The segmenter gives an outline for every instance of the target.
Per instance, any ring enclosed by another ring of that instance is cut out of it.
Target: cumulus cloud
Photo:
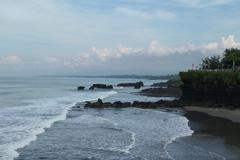
[[[179,53],[179,54],[186,53],[190,54],[198,52],[205,54],[212,53],[218,51],[219,44],[216,42],[212,42],[207,44],[201,45],[199,45],[189,44],[177,47],[169,47],[161,46],[159,42],[157,41],[152,41],[149,46],[148,51],[150,53],[154,55],[156,55],[160,56],[172,54]]]
[[[128,16],[132,16],[139,17],[147,19],[153,19],[168,20],[172,20],[176,18],[176,15],[173,13],[168,11],[162,10],[150,11],[146,11],[134,9],[126,7],[119,7],[115,9],[118,12],[124,14]]]
[[[127,47],[123,45],[118,45],[115,49],[101,48],[93,47],[86,52],[72,58],[66,58],[62,59],[53,57],[48,57],[46,60],[47,63],[53,65],[62,65],[71,67],[85,65],[94,64],[109,61],[107,60],[119,59],[128,57],[132,56],[139,57],[150,57],[154,58],[166,57],[174,55],[182,55],[180,54],[188,55],[201,54],[206,56],[216,54],[222,53],[226,48],[240,48],[240,42],[236,41],[234,36],[231,35],[227,37],[222,37],[220,41],[216,42],[211,42],[204,44],[200,45],[190,44],[174,47],[163,46],[159,41],[152,41],[147,48],[135,48]]]
[[[116,49],[106,49],[108,48],[103,49],[94,47],[91,48],[90,53],[92,55],[96,58],[101,60],[104,61],[108,60],[109,59],[116,59],[120,58],[124,56],[136,54],[138,54],[142,53],[143,49],[136,49],[128,47],[126,47],[120,44]]]
[[[198,45],[190,44],[177,47],[169,47],[161,46],[159,42],[157,41],[153,41],[150,43],[148,51],[153,54],[163,56],[161,55],[166,55],[180,53],[178,54],[187,53],[192,54],[196,53],[209,54],[216,54],[222,52],[227,48],[240,48],[240,42],[238,42],[236,41],[234,36],[232,35],[227,36],[229,37],[222,37],[220,41],[216,42],[211,42],[206,44]]]
[[[16,64],[22,62],[22,60],[20,59],[21,58],[15,55],[9,55],[11,56],[0,57],[0,64]]]
[[[233,48],[231,47],[236,48],[240,48],[240,42],[238,42],[236,41],[234,36],[232,35],[231,35],[227,37],[222,37],[222,43],[221,44],[223,48]]]

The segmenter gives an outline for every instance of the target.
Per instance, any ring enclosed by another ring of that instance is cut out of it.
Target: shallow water
[[[20,155],[18,159],[34,160],[41,159],[76,159],[107,159],[111,160],[120,159],[174,159],[167,153],[166,146],[171,143],[177,137],[192,135],[192,132],[188,126],[188,120],[183,116],[158,110],[147,110],[132,108],[127,109],[108,109],[98,110],[94,109],[76,110],[71,110],[68,114],[68,119],[56,123],[43,134],[39,135],[38,139],[25,148],[20,150]]]

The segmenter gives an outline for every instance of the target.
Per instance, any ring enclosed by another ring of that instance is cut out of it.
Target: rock
[[[79,90],[84,90],[86,88],[84,86],[80,86],[76,89]]]
[[[170,106],[168,103],[172,104],[170,103],[172,102],[163,101],[155,102],[142,102],[134,101],[133,103],[127,102],[123,102],[119,101],[113,102],[115,103],[105,102],[103,103],[101,99],[97,99],[99,100],[96,102],[86,102],[85,107],[86,108],[117,108],[125,108],[132,107],[145,109],[149,109],[161,107]],[[173,106],[177,103],[174,103],[175,104],[171,106],[175,107]]]
[[[88,89],[90,90],[94,90],[95,88],[104,89],[113,89],[113,86],[112,85],[100,84],[94,84]]]
[[[175,79],[171,79],[166,82],[153,83],[151,86],[152,87],[174,87],[178,88],[179,87],[183,84],[181,81],[182,80]]]
[[[167,86],[170,87],[177,87],[177,88],[183,85],[183,82],[179,79],[171,79],[167,81]]]
[[[161,82],[157,83],[154,83],[150,86],[153,87],[167,87],[167,82]]]
[[[182,95],[182,90],[180,88],[170,87],[168,88],[151,88],[145,89],[139,92],[140,94],[148,96],[159,97],[173,97],[180,98]]]
[[[141,81],[134,83],[121,83],[116,86],[121,87],[135,87],[133,88],[138,89],[144,86],[143,82]]]
[[[117,101],[111,104],[112,109],[113,108],[124,108],[131,107],[131,103],[129,102],[124,102],[124,103],[120,101]]]
[[[134,88],[137,89],[139,89],[144,86],[143,82],[140,81],[140,82],[135,83],[135,84]]]
[[[125,108],[130,107],[132,107],[132,104],[129,102],[124,102],[123,105]]]
[[[102,100],[100,99],[99,98],[97,102],[86,102],[85,107],[86,108],[103,108],[103,104],[104,104]]]
[[[98,99],[97,103],[99,104],[103,104],[103,101],[100,99]]]

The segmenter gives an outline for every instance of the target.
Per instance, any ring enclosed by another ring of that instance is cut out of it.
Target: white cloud
[[[16,64],[22,62],[22,61],[18,56],[14,55],[9,55],[11,56],[0,57],[0,64]]]
[[[232,35],[231,35],[227,37],[222,37],[222,43],[221,44],[223,48],[233,48],[231,47],[236,48],[240,48],[240,42],[238,42],[236,41],[234,36]]]
[[[90,55],[92,55],[97,58],[103,61],[105,61],[109,59],[116,59],[120,58],[124,56],[136,54],[142,53],[143,50],[141,49],[136,49],[128,47],[126,47],[120,44],[116,49],[106,49],[108,48],[103,49],[94,47],[92,47],[90,51]]]
[[[128,16],[132,16],[139,17],[147,19],[153,19],[168,20],[172,20],[176,18],[176,15],[173,13],[168,11],[162,10],[150,11],[146,11],[140,10],[124,7],[119,7],[115,9],[118,12],[124,14]]]
[[[185,53],[189,53],[189,54],[197,52],[197,51],[205,54],[214,52],[218,50],[218,48],[219,44],[215,42],[207,43],[209,44],[199,45],[189,44],[177,47],[171,47],[161,46],[159,42],[157,41],[152,41],[149,46],[148,51],[150,53],[154,55],[162,56],[165,55],[173,54],[178,53],[178,54]]]
[[[234,36],[231,35],[227,37],[222,37],[221,41],[217,42],[211,42],[206,44],[198,45],[190,44],[177,47],[169,47],[161,46],[159,42],[157,41],[153,41],[150,43],[148,51],[153,54],[158,55],[165,55],[179,53],[179,54],[184,53],[194,54],[194,53],[211,54],[222,52],[227,48],[240,48],[240,42],[238,42],[236,41]]]
[[[126,58],[130,56],[142,57],[146,56],[148,57],[157,58],[169,56],[178,54],[179,55],[183,54],[186,55],[192,55],[196,54],[209,55],[222,53],[226,48],[240,48],[240,42],[236,41],[234,36],[231,35],[227,37],[222,37],[221,41],[215,42],[210,42],[206,44],[199,45],[191,44],[175,47],[162,46],[159,41],[152,41],[147,48],[132,48],[120,45],[114,49],[92,47],[88,52],[84,53],[72,58],[67,58],[61,59],[53,57],[46,58],[46,63],[53,65],[61,65],[70,67],[74,67],[84,65],[90,65],[98,63],[103,63],[110,60],[117,59]]]

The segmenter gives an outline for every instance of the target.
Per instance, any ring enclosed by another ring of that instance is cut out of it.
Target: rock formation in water
[[[144,86],[143,82],[141,81],[134,83],[121,83],[116,86],[121,87],[134,87],[135,89],[139,89]]]
[[[89,89],[89,90],[93,90],[97,88],[100,89],[113,89],[113,86],[112,85],[100,84],[93,84]]]
[[[95,102],[86,102],[85,107],[86,108],[119,108],[126,108],[131,107],[147,109],[151,109],[163,107],[177,107],[181,106],[179,102],[180,101],[165,101],[161,100],[157,102],[145,102],[135,101],[131,103],[132,102],[125,102],[117,101],[112,103],[110,102],[104,102],[100,99],[99,99]]]
[[[79,90],[84,90],[86,88],[84,86],[80,86],[76,89]]]

